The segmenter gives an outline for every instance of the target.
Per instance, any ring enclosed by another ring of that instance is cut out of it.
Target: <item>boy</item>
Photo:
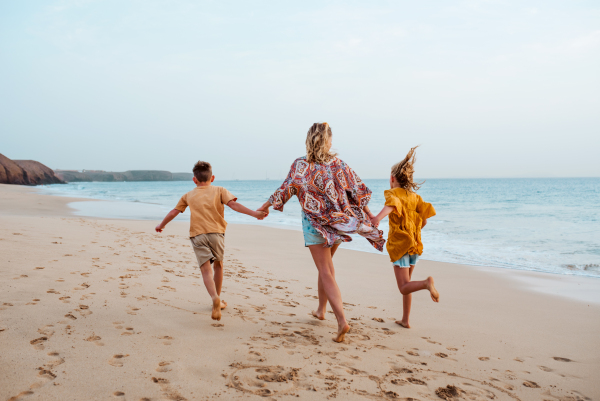
[[[182,196],[175,208],[167,214],[163,221],[154,229],[158,232],[162,232],[166,225],[189,206],[191,211],[190,226],[190,239],[202,273],[204,284],[213,301],[212,320],[221,320],[221,310],[227,306],[220,298],[223,276],[224,235],[227,224],[224,218],[224,204],[237,212],[249,215],[261,220],[265,217],[265,213],[251,210],[236,202],[237,198],[225,188],[211,185],[215,178],[212,174],[212,167],[208,162],[198,161],[193,168],[193,178],[196,188]],[[214,262],[214,277],[212,266]]]

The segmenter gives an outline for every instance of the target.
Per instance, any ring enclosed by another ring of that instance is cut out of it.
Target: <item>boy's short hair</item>
[[[211,180],[212,174],[212,168],[210,163],[202,161],[198,161],[195,165],[193,169],[193,173],[198,182],[206,182]]]

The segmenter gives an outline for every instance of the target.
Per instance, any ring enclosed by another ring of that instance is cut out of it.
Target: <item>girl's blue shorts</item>
[[[409,255],[407,252],[406,254],[392,264],[395,266],[403,268],[408,268],[411,266],[417,265],[416,264],[419,258],[418,254]]]

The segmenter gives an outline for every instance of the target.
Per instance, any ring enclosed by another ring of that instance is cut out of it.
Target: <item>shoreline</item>
[[[436,393],[454,385],[467,399],[519,399],[586,400],[600,397],[600,384],[594,379],[600,366],[600,306],[563,296],[585,283],[592,294],[600,293],[600,282],[581,277],[567,292],[565,277],[550,277],[553,287],[541,281],[540,288],[560,290],[552,294],[537,292],[528,277],[539,283],[538,273],[492,268],[483,268],[423,260],[414,271],[416,280],[432,275],[441,294],[441,304],[434,304],[425,292],[414,293],[410,331],[393,323],[402,314],[401,300],[387,256],[340,248],[335,257],[336,271],[351,329],[343,345],[330,341],[337,325],[330,312],[324,322],[311,318],[310,312],[316,305],[316,272],[309,253],[303,246],[301,232],[267,227],[230,224],[226,238],[224,298],[229,304],[220,322],[210,320],[210,300],[203,286],[189,242],[186,222],[172,222],[162,234],[153,233],[153,221],[84,218],[69,215],[68,198],[32,193],[31,188],[0,187],[0,241],[6,261],[0,265],[0,367],[0,399],[25,400],[102,399],[206,399],[211,397],[263,399],[311,398],[315,400],[338,399],[439,399]]]
[[[88,198],[74,198],[56,193],[52,194],[45,194],[43,188],[36,189],[38,194],[48,196],[55,196],[72,199],[78,199],[68,203],[89,202],[98,202],[96,207],[91,203],[87,210],[74,208],[73,215],[81,217],[104,219],[143,220],[159,221],[168,210],[165,206],[157,203],[150,203],[146,202],[103,199],[87,197]],[[419,259],[434,262],[495,269],[545,274],[563,277],[578,277],[600,279],[599,275],[585,274],[579,272],[566,270],[561,272],[553,271],[547,271],[537,268],[529,268],[520,266],[512,267],[476,263],[463,261],[459,262],[439,260],[440,259],[428,259],[426,256]],[[290,225],[265,222],[258,224],[252,221],[248,222],[236,222],[227,224],[236,224],[271,228],[296,231],[301,231],[301,227]],[[139,215],[140,211],[136,210],[140,207],[145,207],[139,205],[150,205],[156,212],[156,218],[144,217],[135,218],[130,216]],[[174,221],[189,222],[189,215],[179,215]],[[367,248],[369,250],[359,249],[350,249],[355,251],[375,254],[379,253]],[[102,202],[114,205],[117,207],[109,208],[101,208]],[[120,217],[119,214],[123,213],[127,210],[127,217]],[[103,209],[105,216],[103,216],[97,211]],[[115,205],[121,205],[121,207]]]

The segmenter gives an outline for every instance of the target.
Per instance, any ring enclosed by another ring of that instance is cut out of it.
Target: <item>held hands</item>
[[[373,213],[369,213],[368,216],[371,223],[374,227],[378,227],[380,221],[377,218]]]
[[[257,218],[259,220],[263,220],[266,216],[267,218],[268,213],[263,212],[263,211],[258,210],[254,212],[253,217]]]

